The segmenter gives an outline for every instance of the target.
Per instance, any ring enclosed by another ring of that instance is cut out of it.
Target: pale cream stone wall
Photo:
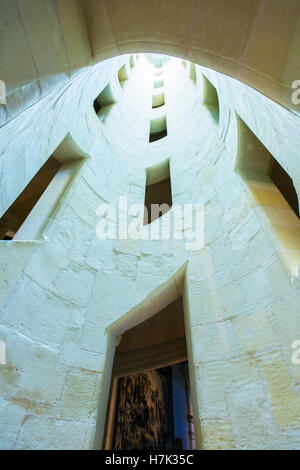
[[[300,79],[299,50],[300,18],[300,5],[298,0],[275,1],[271,0],[203,0],[199,2],[192,0],[154,0],[148,2],[137,0],[59,0],[2,0],[0,7],[0,27],[2,42],[2,49],[0,57],[0,80],[7,82],[7,106],[0,106],[0,125],[65,83],[82,69],[100,61],[123,54],[137,51],[162,53],[185,58],[238,79],[288,108],[298,112],[297,104],[291,101],[292,83]]]
[[[22,111],[67,82],[78,73],[92,63],[92,56],[86,23],[82,5],[80,0],[41,0],[2,0],[0,4],[0,28],[1,34],[0,77],[7,84],[6,95],[7,106],[0,106],[0,126],[11,119]]]
[[[167,116],[168,136],[160,141],[148,144],[152,102],[151,75],[143,72],[142,56],[131,70],[127,55],[90,68],[0,129],[1,209],[2,214],[68,133],[87,157],[39,240],[0,242],[1,282],[0,339],[6,342],[7,364],[1,367],[1,448],[76,448],[85,449],[101,445],[116,335],[156,313],[182,292],[184,301],[197,442],[199,448],[300,448],[300,403],[299,390],[300,366],[291,362],[291,343],[300,337],[298,273],[286,262],[283,252],[259,206],[253,203],[246,183],[235,170],[238,146],[237,112],[296,181],[299,170],[295,152],[299,144],[299,118],[238,82],[197,66],[197,85],[189,78],[189,70],[177,59],[165,70],[165,111]],[[170,158],[173,203],[202,203],[205,209],[204,248],[199,252],[186,251],[184,241],[99,240],[96,235],[98,205],[103,202],[116,204],[120,195],[127,195],[129,203],[144,203],[146,168],[166,160]],[[218,128],[208,110],[202,106],[202,70],[218,89],[220,104],[220,124]],[[116,103],[103,123],[98,119],[93,109],[93,100],[110,81]],[[118,80],[118,71],[125,61],[129,77],[122,88]]]

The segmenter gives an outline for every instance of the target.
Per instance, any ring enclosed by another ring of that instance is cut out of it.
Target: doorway
[[[194,426],[190,387],[182,298],[180,297],[159,312],[143,322],[124,332],[121,338],[119,336],[114,359],[110,396],[108,404],[104,445],[104,449],[123,450],[189,450],[195,448]]]

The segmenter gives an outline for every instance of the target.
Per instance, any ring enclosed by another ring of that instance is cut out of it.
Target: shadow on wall
[[[259,206],[265,215],[267,224],[276,238],[279,249],[287,262],[290,269],[295,273],[298,271],[298,267],[300,248],[300,227],[298,197],[291,178],[239,116],[237,116],[238,136],[238,152],[236,166],[236,172],[240,174],[245,181],[257,206]]]
[[[45,228],[52,218],[59,204],[64,197],[70,185],[87,156],[77,145],[72,138],[69,132],[54,152],[34,176],[25,188],[3,215],[0,220],[0,240],[31,240],[40,239]]]

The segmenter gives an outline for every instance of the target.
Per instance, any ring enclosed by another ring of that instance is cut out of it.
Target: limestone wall
[[[89,39],[83,9],[80,0],[61,0],[57,2],[53,0],[20,0],[16,1],[2,0],[0,4],[0,22],[1,40],[0,69],[0,79],[6,82],[6,106],[0,106],[0,126],[48,94],[57,89],[92,62]]]
[[[7,364],[1,366],[1,448],[100,448],[102,438],[116,335],[156,313],[179,294],[183,293],[197,444],[198,448],[300,448],[299,366],[291,362],[291,343],[299,337],[299,290],[298,271],[285,259],[285,250],[276,238],[262,210],[252,199],[246,182],[235,170],[238,146],[237,112],[296,180],[298,172],[295,150],[299,145],[298,118],[242,84],[198,66],[196,83],[189,78],[189,62],[185,68],[180,59],[165,67],[165,108],[153,113],[166,113],[168,136],[159,141],[148,144],[152,100],[151,75],[144,72],[142,55],[130,68],[129,55],[104,62],[81,73],[57,91],[25,111],[0,130],[1,214],[5,211],[68,133],[84,155],[83,163],[40,238],[36,240],[0,242],[1,282],[0,339],[6,342]],[[98,240],[96,229],[99,218],[95,211],[102,202],[117,204],[119,196],[127,195],[129,203],[144,203],[146,168],[168,159],[170,163],[173,203],[204,204],[204,248],[200,251],[186,251],[185,240]],[[203,107],[202,71],[218,89],[220,105],[220,122],[218,127],[207,108]],[[109,81],[116,101],[103,123],[94,113],[93,100]],[[118,71],[125,62],[129,79],[120,87]]]
[[[140,51],[147,52],[156,52],[183,57],[238,79],[288,108],[298,112],[298,106],[291,101],[292,83],[300,77],[298,56],[300,23],[300,5],[298,0],[272,1],[258,0],[203,0],[199,2],[192,0],[171,0],[144,2],[137,0],[62,0],[2,0],[0,7],[0,27],[2,42],[0,61],[0,79],[7,83],[7,106],[0,106],[0,126],[28,107],[59,87],[81,70],[94,63],[122,54]]]

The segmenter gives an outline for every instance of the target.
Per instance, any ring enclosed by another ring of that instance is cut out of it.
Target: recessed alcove
[[[50,183],[61,167],[61,163],[57,161],[53,155],[44,163],[44,164],[13,203],[2,216],[0,220],[0,231],[3,235],[2,240],[11,240],[15,235],[38,201]]]
[[[204,74],[202,74],[203,80],[203,104],[210,113],[213,119],[218,126],[219,123],[219,102],[217,90]]]
[[[29,182],[25,188],[6,211],[0,219],[0,240],[20,240],[37,239],[41,236],[42,232],[65,193],[69,185],[79,169],[85,155],[75,143],[69,133],[58,147],[42,166]]]
[[[152,96],[152,108],[157,108],[163,106],[165,103],[165,94],[163,93],[159,93]]]
[[[167,136],[167,128],[166,115],[150,120],[150,126],[149,141],[150,143],[161,139]]]
[[[236,166],[236,171],[243,177],[247,184],[256,203],[265,212],[269,224],[279,241],[281,250],[283,250],[290,263],[293,268],[297,269],[300,246],[300,231],[299,208],[298,197],[292,179],[285,170],[256,136],[241,118],[237,115],[238,133],[238,152]]]
[[[128,78],[128,73],[126,68],[126,64],[124,64],[119,70],[118,74],[118,78],[120,86],[123,88],[125,84],[129,77]]]
[[[135,60],[134,55],[131,55],[129,61],[129,62],[131,69],[134,67],[135,67]]]
[[[194,63],[190,62],[190,75],[189,75],[191,80],[192,80],[195,85],[196,85],[197,81],[197,78],[196,67]]]
[[[109,83],[100,93],[94,101],[94,102],[93,106],[96,113],[101,121],[105,121],[106,118],[115,102],[111,86]]]
[[[146,179],[145,202],[145,208],[144,225],[149,224],[169,211],[172,206],[172,194],[170,174],[170,165],[169,159],[159,164],[146,169]],[[157,205],[159,205],[159,213]]]

